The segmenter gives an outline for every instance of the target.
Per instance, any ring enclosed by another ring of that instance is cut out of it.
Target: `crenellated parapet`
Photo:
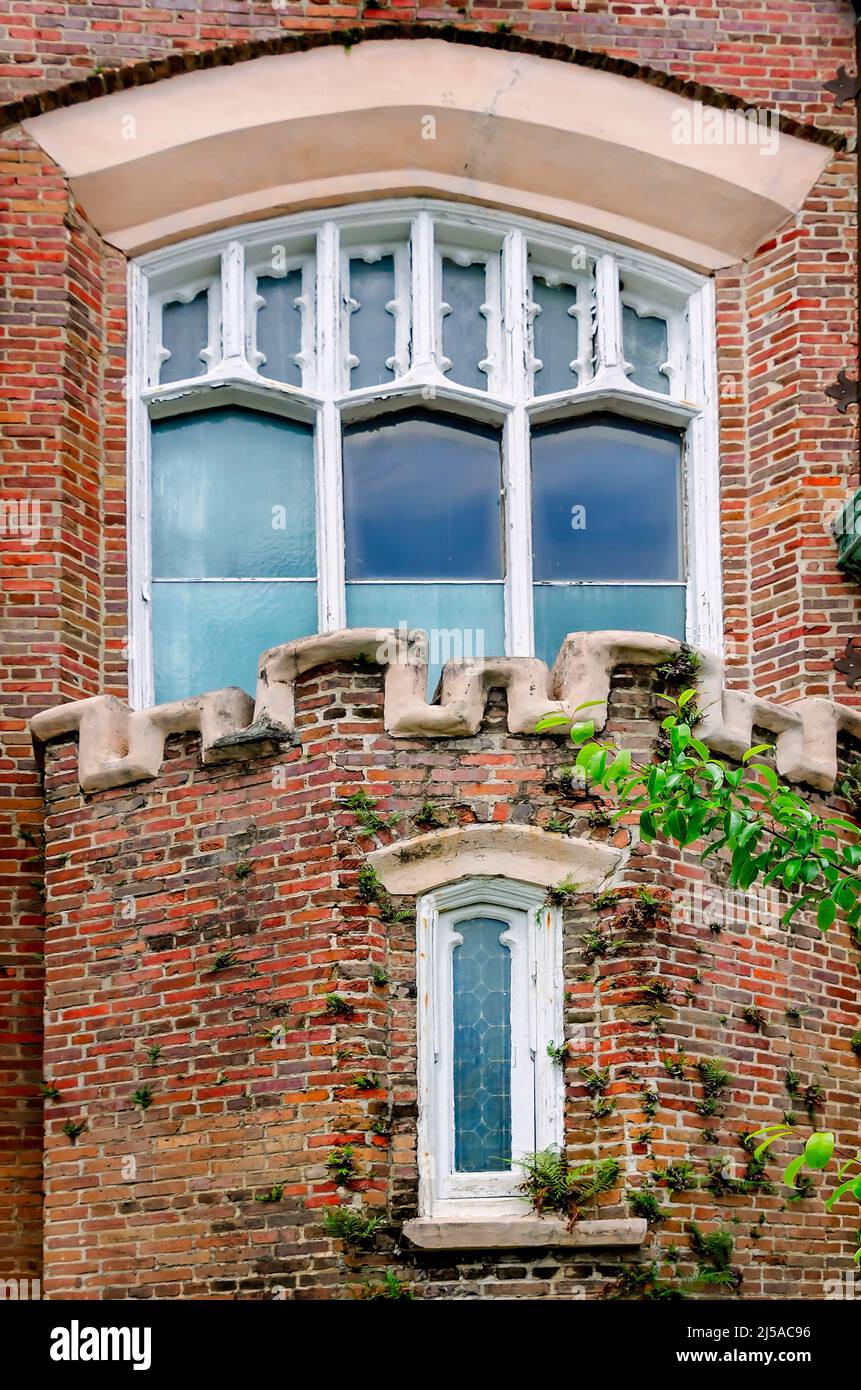
[[[75,733],[79,739],[79,781],[87,793],[157,777],[162,767],[165,741],[170,734],[199,732],[202,762],[209,764],[268,750],[292,738],[295,724],[294,682],[303,674],[335,662],[364,661],[385,668],[384,724],[393,737],[444,738],[471,736],[479,730],[491,688],[506,689],[508,730],[514,734],[533,734],[536,722],[547,713],[571,714],[580,703],[599,701],[589,712],[599,730],[605,725],[613,671],[626,666],[657,667],[680,653],[683,645],[676,639],[644,632],[607,631],[569,634],[551,670],[537,658],[513,657],[462,660],[446,663],[434,700],[428,702],[425,634],[365,628],[307,637],[266,651],[261,656],[255,701],[235,687],[135,712],[113,696],[98,696],[54,707],[34,716],[30,726],[36,750],[52,739]],[[841,731],[861,740],[861,713],[820,697],[779,705],[724,686],[724,662],[714,654],[694,649],[700,658],[696,678],[701,719],[697,733],[716,751],[738,759],[750,745],[755,727],[775,734],[777,771],[788,780],[830,791],[837,777],[837,736]]]

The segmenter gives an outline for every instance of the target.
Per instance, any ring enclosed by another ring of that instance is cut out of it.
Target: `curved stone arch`
[[[582,838],[555,835],[536,827],[491,823],[446,828],[400,841],[370,854],[368,858],[384,887],[394,894],[415,896],[442,888],[461,880],[480,881],[497,878],[547,889],[568,878],[582,892],[593,891],[619,867],[625,851],[606,844]]]
[[[677,138],[702,123],[703,104],[691,94],[621,74],[620,66],[579,64],[569,56],[449,41],[439,35],[310,47],[202,69],[44,112],[24,122],[27,131],[66,172],[80,203],[103,236],[128,254],[278,212],[396,196],[434,196],[495,206],[593,230],[709,271],[747,254],[800,206],[830,156],[817,131],[781,135],[772,145]],[[730,122],[743,113],[726,102],[706,108],[712,118]],[[753,126],[769,113],[754,113]]]

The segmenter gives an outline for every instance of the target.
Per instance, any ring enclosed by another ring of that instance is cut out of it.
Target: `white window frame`
[[[153,703],[150,537],[150,421],[177,412],[237,403],[315,424],[318,628],[322,633],[346,627],[341,439],[343,427],[352,421],[415,406],[466,416],[499,427],[502,440],[506,654],[533,655],[530,429],[535,425],[601,411],[676,428],[683,437],[686,639],[719,654],[723,647],[720,551],[714,297],[712,281],[688,268],[566,228],[501,212],[427,199],[384,201],[254,223],[151,252],[129,266],[128,491],[130,703],[137,709]],[[396,379],[380,386],[349,390],[344,262],[366,251],[396,254]],[[533,397],[531,274],[555,270],[582,290],[589,333],[594,319],[594,369],[570,390]],[[441,371],[440,255],[453,252],[488,264],[488,382],[486,390],[460,386]],[[303,298],[309,300],[302,338],[303,386],[285,385],[259,374],[255,340],[256,274],[268,273],[275,246],[290,267],[303,264]],[[210,283],[210,332],[203,375],[159,385],[160,313],[164,301],[182,298]],[[667,316],[671,393],[648,392],[633,383],[622,352],[622,278],[625,304]]]
[[[564,1094],[563,1069],[548,1056],[548,1044],[563,1042],[562,929],[560,909],[547,903],[544,889],[502,878],[473,878],[436,889],[420,898],[417,905],[418,1095],[419,1215],[431,1218],[464,1219],[522,1215],[526,1208],[516,1189],[524,1178],[517,1159],[537,1150],[563,1146]],[[512,1054],[512,1171],[481,1173],[454,1172],[453,1033],[452,949],[462,940],[457,930],[459,923],[481,915],[508,923],[502,940],[511,948]]]

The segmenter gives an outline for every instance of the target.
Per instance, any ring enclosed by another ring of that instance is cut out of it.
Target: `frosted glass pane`
[[[395,317],[385,308],[395,297],[394,256],[389,255],[369,264],[359,259],[350,259],[350,297],[359,304],[349,317],[350,352],[360,360],[352,369],[350,381],[353,389],[381,384],[394,380],[395,372],[385,364],[395,353]]]
[[[503,922],[479,918],[456,924],[463,941],[453,949],[453,1058],[455,1141],[455,1170],[461,1172],[503,1171],[511,1167],[511,1012],[510,951],[499,941],[508,926]]]
[[[281,277],[269,276],[257,277],[257,292],[265,301],[257,310],[256,327],[256,343],[258,351],[264,354],[265,359],[258,368],[261,375],[292,385],[302,386],[302,367],[292,359],[302,351],[302,308],[294,302],[302,295],[302,272],[297,268]]]
[[[155,577],[311,577],[316,573],[313,432],[310,426],[271,415],[230,406],[154,422],[152,446],[152,564]]]
[[[421,629],[428,634],[428,693],[434,692],[443,665],[448,660],[501,656],[505,652],[504,593],[503,584],[420,584],[398,583],[375,584],[351,582],[347,584],[347,624],[351,627]]]
[[[604,415],[570,423],[559,423],[536,430],[532,441],[534,578],[541,579],[681,580],[681,441],[677,432]]]
[[[552,666],[564,637],[571,632],[617,630],[652,632],[685,640],[686,589],[684,585],[672,586],[602,585],[534,585],[535,641],[536,655]]]
[[[443,354],[452,362],[445,374],[459,384],[485,390],[487,386],[486,372],[479,369],[479,363],[487,357],[487,321],[480,311],[486,299],[486,269],[483,263],[462,266],[447,258],[442,259],[442,298],[449,308],[443,319]]]
[[[208,291],[204,290],[187,303],[176,301],[165,303],[162,309],[162,345],[170,355],[161,363],[159,381],[165,383],[192,378],[206,373],[206,365],[200,354],[208,345]]]
[[[166,702],[229,686],[239,686],[252,695],[255,690],[258,658],[265,649],[317,632],[316,582],[255,583],[156,583],[152,585],[153,633],[156,703]]]
[[[574,388],[578,383],[578,374],[570,369],[569,363],[578,357],[578,330],[577,319],[567,312],[576,304],[576,288],[566,285],[550,286],[540,277],[534,277],[533,282],[532,298],[539,310],[533,321],[534,356],[541,361],[541,369],[536,368],[534,380],[534,394],[539,395]]]
[[[500,502],[501,470],[498,432],[485,427],[416,410],[395,416],[386,416],[345,429],[343,443],[346,567],[347,579],[493,579],[502,577]]]
[[[668,333],[666,320],[653,316],[640,317],[634,309],[623,305],[623,350],[625,358],[634,368],[629,378],[641,387],[663,393],[669,393],[669,378],[659,370],[666,361],[668,354]]]

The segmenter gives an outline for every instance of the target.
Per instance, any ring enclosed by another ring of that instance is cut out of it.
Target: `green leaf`
[[[792,1133],[792,1129],[787,1125],[774,1126],[778,1132],[770,1135],[767,1139],[754,1150],[754,1158],[759,1158],[768,1148],[774,1142]],[[752,1137],[766,1131],[755,1131]]]
[[[615,784],[630,772],[631,762],[631,753],[629,749],[621,749],[610,765],[607,771],[607,780]]]
[[[826,1168],[832,1157],[835,1143],[834,1132],[818,1131],[810,1135],[805,1145],[804,1154],[804,1161],[809,1168],[816,1170]]]
[[[744,754],[741,761],[744,765],[753,757],[772,748],[774,746],[769,744],[762,744],[749,748]]]
[[[639,825],[641,837],[647,842],[650,842],[656,838],[657,834],[654,818],[650,811],[643,811],[640,816]]]
[[[827,932],[833,924],[835,920],[837,911],[837,905],[832,897],[825,897],[821,901],[817,910],[817,926],[823,932]]]
[[[752,765],[753,770],[757,771],[761,775],[768,785],[772,792],[777,792],[779,784],[777,776],[773,769],[763,764],[758,763]]]
[[[825,1203],[826,1210],[830,1212],[838,1200],[846,1193],[852,1191],[855,1196],[854,1189],[859,1179],[851,1179],[838,1186]]]
[[[795,1187],[795,1179],[798,1174],[805,1163],[805,1156],[803,1152],[789,1163],[783,1175],[783,1181],[786,1186],[793,1188]]]
[[[587,771],[590,762],[600,751],[600,746],[595,743],[587,743],[580,748],[575,763],[575,767]]]
[[[672,838],[682,846],[686,843],[688,828],[686,819],[681,811],[675,810],[668,813],[666,820],[666,824]]]
[[[687,704],[696,696],[696,689],[687,689],[678,697],[677,706],[679,710],[684,709]]]
[[[585,741],[593,738],[595,731],[594,721],[589,720],[581,723],[574,724],[571,728],[570,733],[570,740],[575,745],[584,743]]]
[[[564,725],[566,726],[571,723],[570,719],[564,715],[556,713],[543,716],[535,723],[535,732],[542,732],[548,729]]]

